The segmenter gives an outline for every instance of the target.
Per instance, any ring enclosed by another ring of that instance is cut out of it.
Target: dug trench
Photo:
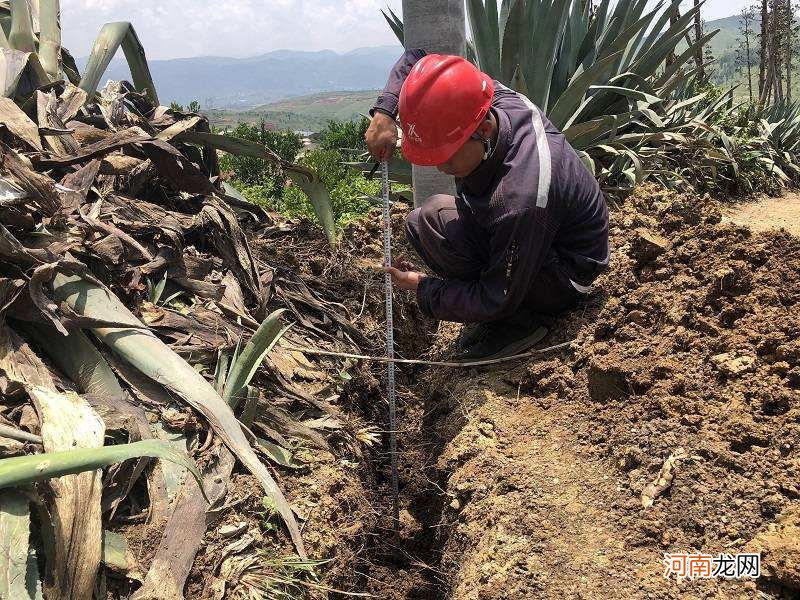
[[[331,559],[324,582],[331,589],[389,599],[676,598],[797,598],[800,589],[800,240],[781,230],[757,232],[723,218],[720,204],[709,199],[644,188],[611,210],[612,263],[583,305],[559,319],[541,348],[568,343],[527,360],[470,370],[402,365],[398,368],[398,454],[400,469],[400,539],[393,538],[386,447],[381,441],[346,459],[320,460],[306,475],[286,480],[287,494],[307,520],[303,533],[312,556]],[[379,213],[348,227],[335,254],[307,250],[311,259],[297,255],[296,246],[263,245],[271,264],[304,265],[352,315],[366,342],[364,353],[383,354],[383,299]],[[376,438],[386,422],[385,364],[307,355],[300,357],[307,371],[339,375],[339,406]],[[424,320],[410,295],[397,293],[395,323],[399,356],[442,361],[448,357],[459,327]],[[711,555],[761,552],[761,576],[757,579],[682,579],[664,576],[664,553],[699,553]],[[410,254],[402,238],[403,207],[394,213],[395,253]]]
[[[401,543],[396,551],[391,542],[385,455],[374,463],[379,523],[360,568],[363,590],[384,598],[479,599],[512,598],[796,598],[800,592],[800,309],[800,241],[784,231],[752,232],[745,226],[723,221],[718,202],[645,188],[612,210],[612,264],[583,307],[561,318],[543,347],[570,341],[570,347],[499,367],[461,370],[436,367],[401,368],[399,446],[401,491]],[[680,580],[664,577],[664,553],[762,553],[762,576],[756,580]],[[449,324],[426,330],[410,298],[404,296],[396,334],[401,355],[445,360],[459,328]],[[362,388],[352,384],[358,406],[379,423],[383,367],[371,367]],[[646,509],[642,501],[670,457],[676,457],[674,477]],[[352,237],[368,240],[372,259],[379,257],[377,220]]]

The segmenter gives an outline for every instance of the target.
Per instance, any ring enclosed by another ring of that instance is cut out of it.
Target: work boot
[[[465,329],[458,341],[459,351],[455,358],[463,361],[499,358],[516,355],[524,352],[542,340],[549,332],[547,324],[549,320],[534,315],[525,309],[511,317],[500,321],[478,324]]]
[[[458,352],[462,352],[479,340],[484,338],[486,334],[485,330],[487,326],[490,326],[490,323],[473,323],[464,325],[455,343]]]

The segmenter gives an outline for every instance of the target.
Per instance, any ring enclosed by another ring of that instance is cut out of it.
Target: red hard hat
[[[432,54],[425,56],[416,63],[403,84],[399,100],[399,114],[403,132],[402,151],[405,158],[413,164],[431,166],[443,164],[470,138],[485,117],[490,107],[494,92],[492,80],[468,61],[458,56]]]

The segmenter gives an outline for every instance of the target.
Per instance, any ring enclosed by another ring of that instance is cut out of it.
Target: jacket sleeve
[[[390,72],[388,80],[386,85],[370,112],[370,116],[374,116],[375,111],[381,112],[393,118],[397,117],[399,97],[402,86],[406,78],[414,65],[419,60],[427,54],[425,50],[419,49],[410,49],[405,52],[395,64]]]
[[[430,317],[443,320],[467,323],[495,321],[513,315],[522,304],[531,288],[530,282],[535,278],[547,258],[559,225],[559,218],[551,204],[543,208],[534,206],[519,213],[505,215],[495,227],[490,242],[490,260],[478,281],[466,281],[428,277],[422,280],[417,291],[417,298],[422,311]]]

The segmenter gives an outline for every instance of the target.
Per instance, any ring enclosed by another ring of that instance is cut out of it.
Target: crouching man
[[[366,134],[368,149],[377,160],[388,159],[397,143],[396,119],[399,109],[403,156],[413,164],[430,166],[455,177],[457,196],[434,195],[407,216],[406,232],[410,242],[435,276],[425,275],[401,257],[389,271],[397,288],[415,291],[422,312],[432,318],[469,324],[458,340],[461,359],[493,358],[521,353],[544,338],[556,314],[574,307],[589,291],[589,286],[609,263],[608,212],[604,197],[596,181],[564,137],[526,97],[493,80],[462,58],[408,50],[393,68],[387,84],[371,112],[372,122]]]

